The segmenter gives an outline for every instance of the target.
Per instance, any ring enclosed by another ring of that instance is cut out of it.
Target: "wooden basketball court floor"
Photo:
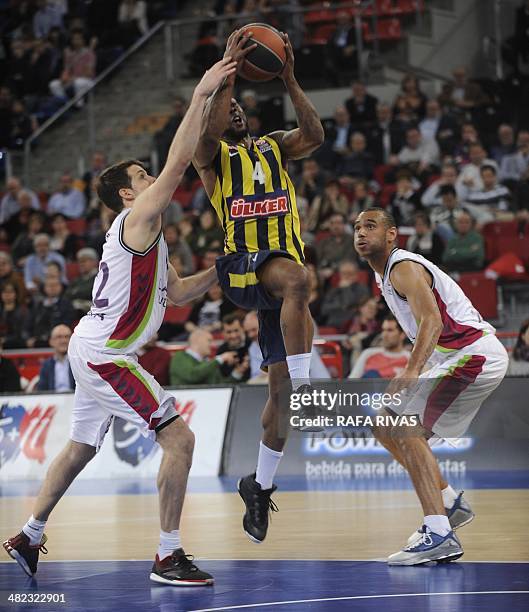
[[[396,482],[311,482],[301,478],[278,478],[280,488],[274,497],[280,512],[273,514],[268,539],[261,545],[252,544],[241,531],[242,506],[233,478],[191,480],[181,527],[184,548],[200,560],[199,565],[215,575],[216,585],[203,588],[175,588],[156,585],[147,579],[157,544],[159,526],[156,489],[153,481],[77,481],[55,510],[46,528],[49,554],[42,557],[36,579],[30,580],[6,555],[0,566],[0,610],[89,610],[168,611],[261,609],[280,610],[357,610],[395,612],[411,608],[432,612],[473,611],[488,612],[502,607],[521,612],[529,610],[529,480],[526,474],[491,472],[463,478],[453,484],[463,488],[477,515],[474,522],[458,531],[466,553],[460,562],[426,567],[387,567],[384,557],[402,547],[407,537],[420,525],[421,514],[414,494],[405,478]],[[32,497],[38,488],[37,482],[19,482],[0,485],[0,538],[16,534],[31,512]],[[9,604],[5,597],[10,593],[65,593],[66,604]]]

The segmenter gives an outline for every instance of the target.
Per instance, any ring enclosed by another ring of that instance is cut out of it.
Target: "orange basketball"
[[[286,59],[286,55],[284,42],[278,30],[271,26],[263,23],[252,23],[241,28],[241,33],[247,30],[252,30],[252,36],[248,41],[247,46],[255,43],[258,46],[248,54],[238,70],[238,74],[245,79],[251,81],[269,81],[276,77],[283,69]]]

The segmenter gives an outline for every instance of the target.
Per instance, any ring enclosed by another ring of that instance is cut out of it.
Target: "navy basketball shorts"
[[[265,262],[274,257],[285,257],[293,260],[292,256],[286,251],[280,250],[264,250],[252,253],[232,253],[217,258],[216,265],[219,282],[226,296],[235,304],[244,310],[257,310],[259,322],[259,343],[263,357],[261,368],[265,369],[269,365],[286,360],[286,353],[280,325],[280,312],[282,301],[271,296],[259,281],[256,272]]]

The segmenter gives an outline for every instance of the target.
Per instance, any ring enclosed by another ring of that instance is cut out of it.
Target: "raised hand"
[[[225,79],[235,73],[237,64],[232,58],[231,56],[225,56],[223,59],[213,65],[210,69],[206,71],[201,80],[195,88],[195,93],[200,96],[209,96],[222,84]]]
[[[284,81],[290,78],[294,78],[294,54],[292,46],[288,36],[288,34],[282,32],[281,35],[285,44],[286,60],[284,68],[280,74],[280,78]]]
[[[241,34],[241,29],[234,31],[229,37],[227,43],[224,57],[230,56],[233,61],[237,62],[237,67],[239,67],[247,54],[258,46],[255,44],[247,44],[253,33],[251,30],[245,32]]]

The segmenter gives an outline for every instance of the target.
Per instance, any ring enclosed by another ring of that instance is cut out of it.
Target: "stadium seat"
[[[79,265],[76,261],[72,262],[67,262],[66,265],[66,274],[68,281],[72,281],[79,277],[80,274]]]
[[[523,235],[509,236],[500,235],[497,240],[497,245],[498,253],[501,254],[509,252],[513,252],[521,259],[525,266],[529,266],[529,238]]]
[[[84,235],[86,228],[86,219],[72,219],[66,221],[67,226],[69,231],[73,234],[80,236]]]
[[[15,352],[3,355],[3,357],[8,357],[15,365],[20,375],[30,381],[39,375],[42,363],[54,354],[50,351],[38,351],[28,350],[26,351]]]
[[[168,306],[165,313],[164,322],[171,323],[179,323],[181,324],[185,323],[188,319],[192,309],[192,306],[188,305],[182,306]]]
[[[483,271],[475,273],[461,273],[458,282],[460,286],[476,308],[485,319],[498,319],[498,304],[497,285],[495,280],[486,277]]]
[[[338,331],[336,327],[328,326],[320,326],[319,328],[318,326],[318,331],[319,335],[323,336],[334,335],[338,333]]]
[[[369,41],[377,38],[382,41],[387,40],[387,41],[394,40],[400,40],[402,36],[401,23],[398,18],[394,18],[390,19],[382,19],[378,21],[376,34],[369,34],[365,39]]]
[[[321,358],[324,364],[333,378],[343,378],[343,361],[341,347],[337,342],[331,341],[321,341],[316,340],[314,344],[316,345],[320,353]]]
[[[502,254],[502,252],[499,248],[499,238],[502,237],[505,239],[513,239],[517,236],[519,225],[517,221],[508,221],[506,222],[496,221],[485,224],[481,232],[484,238],[485,242],[486,257],[487,261],[492,261]]]

